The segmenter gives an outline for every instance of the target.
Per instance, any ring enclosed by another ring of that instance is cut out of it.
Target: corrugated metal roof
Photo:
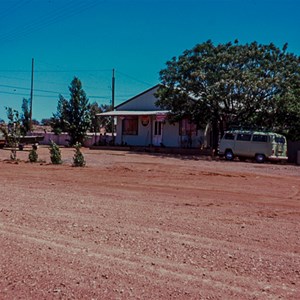
[[[119,110],[121,111],[111,111],[97,114],[97,116],[136,116],[155,115],[165,115],[169,113],[169,111],[168,110],[164,110],[146,111],[125,111]]]

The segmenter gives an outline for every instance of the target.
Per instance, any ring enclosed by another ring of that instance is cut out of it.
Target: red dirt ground
[[[157,155],[83,149],[87,164],[85,168],[72,168],[73,149],[62,148],[63,165],[56,166],[49,164],[49,149],[40,146],[38,153],[43,162],[32,164],[24,162],[28,159],[28,151],[18,152],[19,164],[7,161],[10,155],[9,150],[0,150],[0,299],[300,299],[300,167],[291,165],[212,161],[207,158]]]

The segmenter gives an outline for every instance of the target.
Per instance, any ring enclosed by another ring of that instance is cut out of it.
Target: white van
[[[219,156],[225,156],[225,159],[230,161],[237,157],[241,160],[249,158],[254,158],[258,163],[262,163],[266,160],[275,160],[279,161],[288,159],[287,154],[287,145],[286,138],[282,135],[276,133],[270,132],[249,131],[241,130],[234,130],[230,131],[226,131],[224,135],[220,141],[219,148]]]

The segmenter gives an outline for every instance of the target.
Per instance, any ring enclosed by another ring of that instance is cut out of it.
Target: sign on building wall
[[[157,114],[156,117],[156,121],[160,122],[164,122],[166,119],[166,114]]]

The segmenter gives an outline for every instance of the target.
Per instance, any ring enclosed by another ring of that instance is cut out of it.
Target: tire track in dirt
[[[270,290],[276,290],[276,293],[287,293],[285,286],[273,285],[265,281],[257,281],[255,288],[251,283],[256,280],[247,276],[243,276],[236,273],[235,280],[232,280],[232,272],[226,271],[219,272],[211,270],[207,273],[207,269],[200,266],[193,268],[189,265],[152,256],[144,255],[137,255],[130,250],[109,245],[102,245],[95,247],[94,243],[74,240],[66,236],[53,235],[48,232],[37,231],[32,228],[21,228],[11,225],[7,227],[0,223],[0,231],[2,236],[8,236],[16,240],[22,241],[21,243],[46,246],[59,252],[61,251],[69,253],[68,255],[79,255],[89,259],[95,259],[100,260],[101,264],[105,268],[109,268],[109,264],[105,265],[108,262],[114,261],[115,269],[126,270],[127,275],[134,277],[139,276],[138,270],[142,268],[143,272],[142,279],[146,276],[153,277],[156,281],[165,282],[164,277],[168,278],[168,283],[177,288],[182,287],[182,282],[189,282],[189,288],[185,286],[185,290],[193,294],[197,292],[197,289],[205,287],[219,292],[228,293],[229,291],[236,296],[245,296],[244,288],[247,286],[247,297],[251,298],[258,295],[266,286]],[[177,240],[192,243],[183,239],[183,235],[177,235]],[[206,244],[207,249],[213,250],[214,241],[212,244]],[[289,288],[289,295],[296,293],[296,289]],[[184,238],[192,238],[195,245],[199,245],[191,235]],[[271,292],[270,295],[266,295],[266,299],[273,299]],[[202,239],[200,245],[205,244]],[[227,250],[232,251],[231,246]]]
[[[1,163],[0,208],[0,271],[0,299],[125,299],[246,299],[298,299],[300,278],[299,209],[298,188],[300,180],[295,167],[266,165],[257,167],[253,164],[210,162],[132,154],[112,155],[93,152],[89,167],[78,169],[65,165],[61,166]],[[62,149],[67,161],[71,161],[74,149]]]

